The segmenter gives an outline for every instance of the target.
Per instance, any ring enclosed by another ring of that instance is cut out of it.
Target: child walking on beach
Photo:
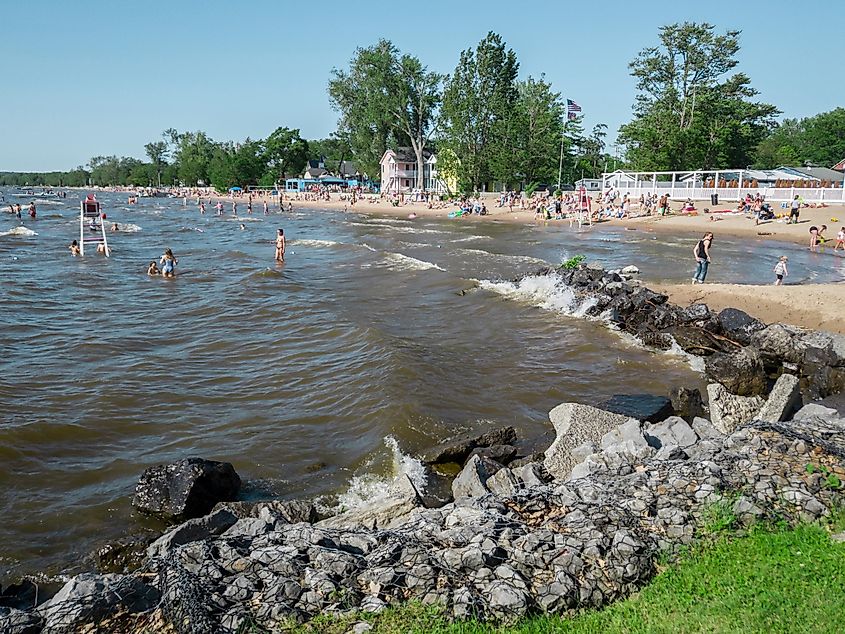
[[[773,270],[776,276],[776,280],[774,283],[774,285],[778,286],[783,284],[784,277],[788,276],[788,271],[787,267],[788,257],[786,256],[781,256],[775,266]]]
[[[845,251],[845,227],[841,227],[840,231],[838,233],[836,238],[836,242],[834,247],[834,251],[838,250],[840,246],[844,249],[842,250]]]

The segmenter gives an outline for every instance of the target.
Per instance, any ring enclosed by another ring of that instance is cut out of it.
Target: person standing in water
[[[787,267],[788,257],[786,256],[781,256],[775,266],[773,270],[776,276],[776,280],[773,284],[778,286],[783,284],[784,277],[788,276],[788,271]]]
[[[697,265],[696,271],[693,280],[693,284],[697,283],[701,284],[704,283],[708,271],[709,263],[711,262],[710,251],[714,235],[712,232],[707,232],[694,248],[693,253],[696,259]]]
[[[285,246],[286,246],[284,233],[283,229],[279,228],[277,232],[276,242],[275,249],[275,262],[284,262]]]
[[[265,200],[263,203],[263,212],[265,216],[269,215],[269,210],[267,201]]]
[[[161,271],[163,276],[167,278],[171,277],[175,277],[175,266],[178,262],[171,249],[167,248],[159,260],[162,267]]]
[[[36,207],[34,202],[35,201],[31,202],[28,209],[30,218],[34,220],[35,218],[36,220]]]

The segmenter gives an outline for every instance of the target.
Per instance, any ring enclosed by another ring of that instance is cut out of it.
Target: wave
[[[37,236],[38,234],[34,231],[26,227],[19,226],[7,231],[0,232],[0,236],[11,236],[24,237]]]
[[[434,269],[444,271],[446,270],[436,264],[408,256],[398,253],[387,253],[385,260],[390,268],[394,270],[427,270]]]
[[[461,248],[457,251],[465,253],[490,256],[497,255],[482,249],[466,248]]]
[[[315,247],[314,248],[339,246],[344,243],[334,241],[314,239],[296,239],[288,242],[288,244],[296,246]]]
[[[368,250],[372,252],[376,252],[377,250],[369,245],[365,243],[362,243],[361,246]]]
[[[250,216],[236,216],[234,217],[230,217],[225,220],[232,222],[240,222],[238,223],[247,222],[263,222],[264,220],[263,218]]]
[[[375,228],[376,227],[404,233],[444,234],[449,232],[441,230],[418,228],[415,226],[399,226],[387,224],[382,224],[375,222],[352,222],[348,224],[356,226]]]
[[[516,282],[504,281],[476,280],[480,288],[497,293],[508,299],[524,302],[543,309],[570,316],[583,316],[586,312],[595,302],[594,300],[581,301],[576,296],[573,290],[565,284],[560,276],[554,275],[527,276]]]
[[[117,223],[119,232],[130,233],[141,231],[142,229],[141,227],[135,224],[129,223]]]
[[[371,505],[376,501],[389,497],[393,485],[399,477],[407,476],[418,490],[424,490],[427,478],[424,466],[419,460],[402,453],[395,438],[388,435],[383,441],[390,455],[390,472],[382,475],[371,473],[355,476],[350,479],[346,491],[338,495],[334,510],[338,512],[364,508]]]
[[[481,240],[488,240],[493,239],[489,236],[471,235],[466,237],[453,240],[450,242],[457,243],[468,242],[472,241]]]

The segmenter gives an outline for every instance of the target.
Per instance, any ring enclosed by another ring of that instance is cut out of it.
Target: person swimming
[[[178,262],[171,249],[167,248],[159,261],[162,266],[161,272],[164,277],[175,277],[175,266]]]
[[[77,240],[73,240],[69,247],[68,247],[70,251],[72,256],[79,256],[81,252]]]
[[[246,230],[246,228],[245,224],[241,223],[240,226],[240,230]]]
[[[117,224],[116,222],[112,224],[112,228],[110,229],[114,232],[118,232],[120,230],[119,227],[118,222]]]
[[[151,276],[156,276],[160,274],[161,272],[158,268],[158,267],[155,261],[151,261],[149,264],[147,271],[147,274]]]

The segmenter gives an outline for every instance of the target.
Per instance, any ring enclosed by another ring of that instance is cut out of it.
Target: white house
[[[418,167],[415,153],[411,147],[400,147],[395,150],[389,149],[385,152],[380,162],[381,188],[382,193],[409,193],[417,188]],[[438,175],[436,155],[429,150],[425,150],[423,166],[423,189],[437,193],[447,193],[447,186],[443,179]]]

